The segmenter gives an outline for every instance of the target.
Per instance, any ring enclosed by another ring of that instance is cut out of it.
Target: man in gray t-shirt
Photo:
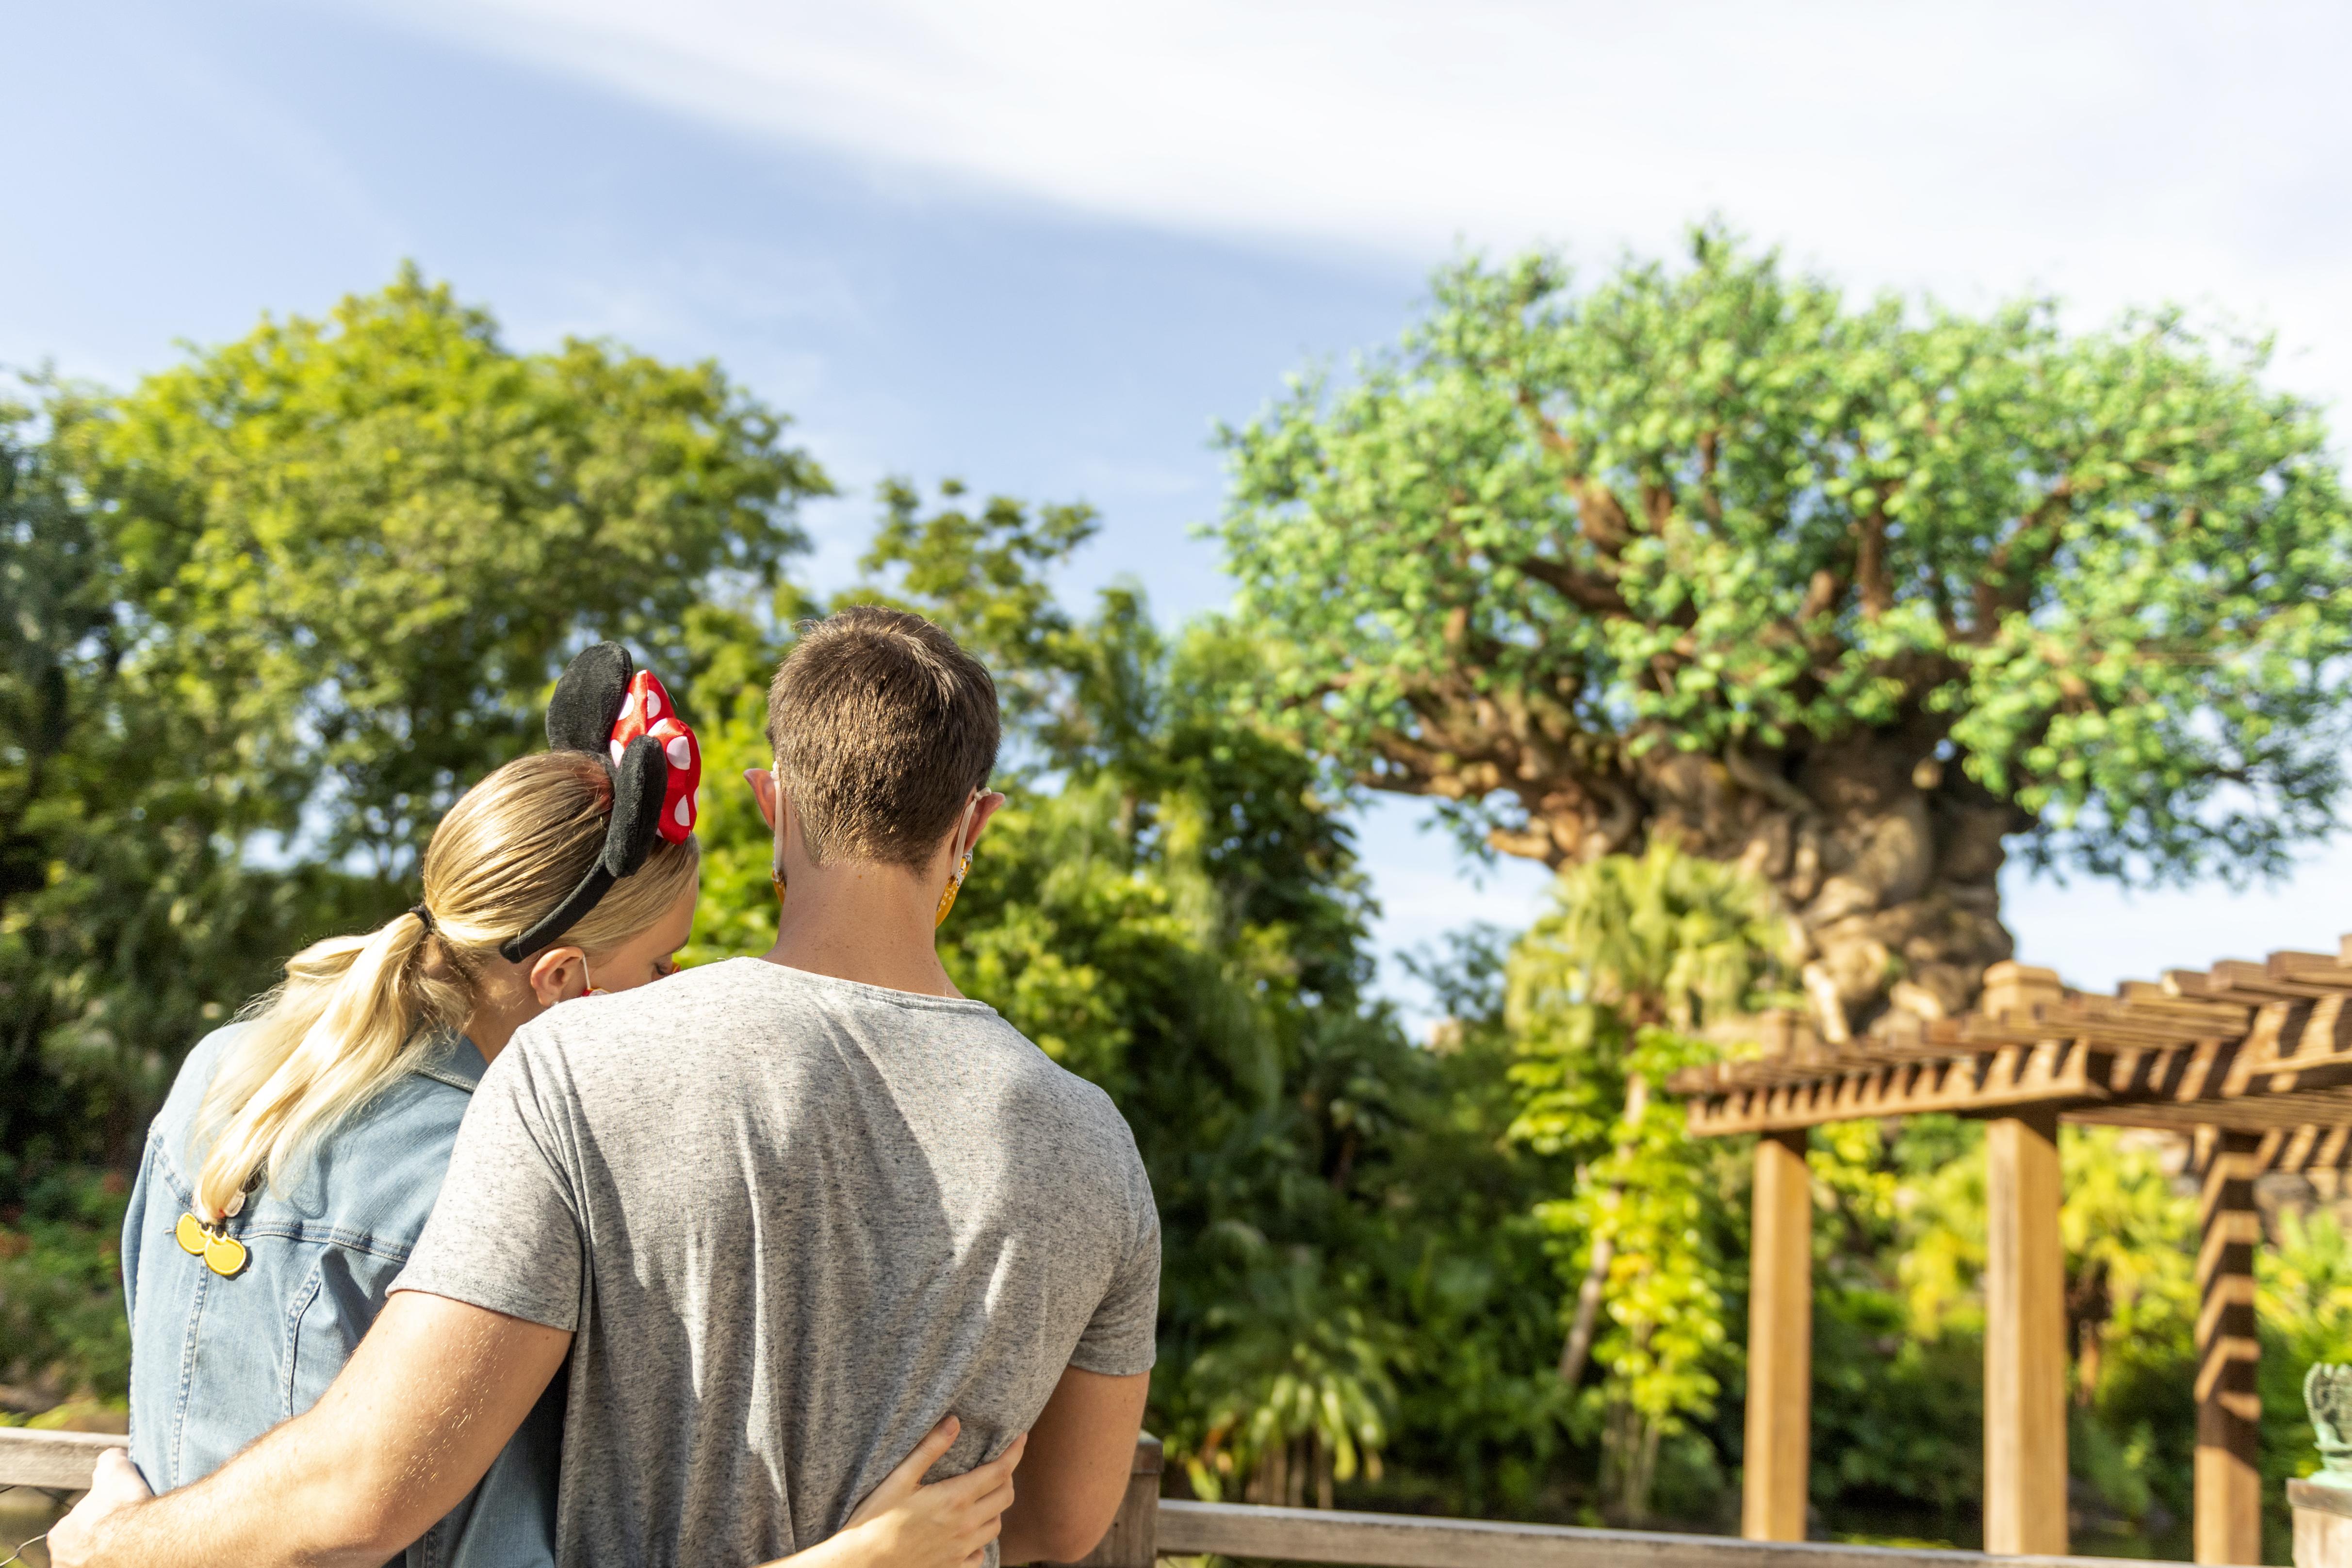
[[[562,1563],[740,1568],[818,1545],[856,1563],[898,1554],[904,1538],[852,1511],[944,1416],[961,1426],[934,1476],[962,1475],[1027,1434],[992,1562],[1074,1561],[1100,1541],[1125,1489],[1153,1361],[1160,1229],[1132,1137],[1108,1100],[952,986],[933,943],[1001,796],[986,788],[1000,735],[988,672],[919,616],[860,606],[804,629],[768,693],[774,768],[748,775],[768,824],[782,911],[772,949],[631,991],[561,1005],[512,1032],[478,1088],[429,1226],[374,1325],[325,1396],[198,1484],[142,1502],[110,1474],[51,1538],[64,1564],[382,1563],[470,1490],[568,1358],[572,1369],[556,1532]],[[484,997],[521,994],[531,949],[603,895],[593,877],[467,982]]]
[[[1103,1091],[1059,1068],[984,1004],[879,988],[743,958],[550,1013],[518,1034],[478,1089],[433,1219],[395,1289],[425,1291],[574,1332],[559,1514],[559,1557],[566,1562],[753,1563],[822,1540],[946,1412],[963,1423],[949,1469],[980,1462],[1034,1423],[1068,1366],[1114,1377],[1147,1373],[1153,1362],[1160,1229],[1130,1132]]]

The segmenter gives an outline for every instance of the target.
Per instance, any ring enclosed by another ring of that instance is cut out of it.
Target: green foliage
[[[584,634],[618,637],[673,668],[684,654],[677,631],[690,607],[730,589],[773,586],[782,560],[805,546],[791,507],[829,487],[813,460],[780,443],[783,419],[737,392],[713,364],[675,368],[602,343],[571,340],[551,354],[517,354],[499,342],[494,321],[407,268],[381,294],[346,299],[327,321],[268,319],[253,334],[147,380],[127,397],[61,405],[59,437],[99,505],[119,573],[116,591],[144,621],[137,657],[189,707],[254,797],[255,825],[314,832],[328,857],[362,850],[380,872],[399,874],[461,784],[532,743],[546,684]]]
[[[118,1242],[130,1187],[120,1173],[53,1172],[30,1185],[24,1204],[13,1206],[0,1227],[0,1382],[48,1400],[86,1399],[120,1402],[126,1394],[131,1346],[124,1310]]]
[[[145,633],[120,593],[117,561],[47,423],[20,406],[0,408],[0,1203],[16,1196],[54,1160],[121,1153],[134,1143],[144,1107],[157,1102],[173,1064],[199,1030],[266,983],[299,918],[332,912],[343,880],[320,870],[259,871],[241,864],[236,850],[238,783],[168,683],[155,682],[136,658]]]
[[[1250,621],[1282,635],[1262,698],[1267,710],[1362,782],[1473,803],[1508,793],[1528,815],[1599,826],[1659,747],[1732,754],[1898,730],[1950,746],[1971,779],[2032,815],[2036,849],[2105,872],[2237,875],[2281,866],[2287,845],[2325,830],[2339,791],[2346,647],[2352,639],[2352,525],[2315,408],[2258,385],[2266,349],[2200,339],[2176,313],[2133,319],[2111,332],[2069,337],[2048,303],[2014,304],[1979,319],[1885,299],[1864,306],[1706,229],[1682,269],[1633,261],[1580,293],[1549,257],[1441,272],[1428,315],[1344,384],[1309,376],[1256,420],[1225,435],[1235,482],[1223,535]]]
[[[328,321],[267,321],[244,341],[200,352],[122,396],[41,385],[42,409],[0,411],[0,1129],[16,1163],[0,1199],[57,1158],[124,1160],[183,1051],[274,977],[283,955],[326,931],[361,928],[410,900],[415,851],[457,790],[532,743],[541,701],[565,657],[593,636],[622,636],[669,671],[720,658],[801,541],[791,508],[826,485],[813,461],[782,443],[782,419],[736,391],[714,366],[669,367],[603,343],[571,342],[545,355],[509,351],[490,318],[406,270],[381,294],[345,300]]]
[[[1622,1512],[1636,1521],[1646,1513],[1658,1443],[1713,1411],[1721,1371],[1735,1359],[1724,1325],[1725,1271],[1738,1161],[1723,1144],[1691,1138],[1681,1106],[1652,1092],[1675,1071],[1719,1055],[1698,1032],[1769,1001],[1785,929],[1769,918],[1766,889],[1733,868],[1685,856],[1662,838],[1640,858],[1611,856],[1561,872],[1551,909],[1516,946],[1510,962],[1507,1019],[1521,1058],[1509,1070],[1521,1101],[1509,1135],[1574,1164],[1570,1190],[1538,1205],[1535,1215],[1551,1238],[1578,1321],[1568,1325],[1562,1372],[1578,1372],[1588,1350],[1603,1375],[1587,1407],[1607,1423]],[[1588,1300],[1597,1291],[1609,1324],[1595,1341]]]
[[[1460,710],[1525,747],[1541,792],[1667,753],[1926,721],[1987,785],[2042,814],[2042,847],[2103,868],[2192,869],[2217,846],[2253,865],[2314,825],[2333,795],[2342,511],[2310,419],[2166,320],[2074,341],[2037,307],[1970,321],[1844,302],[1709,237],[1687,272],[1637,267],[1574,299],[1545,264],[1449,273],[1431,320],[1350,390],[1307,388],[1233,440],[1242,487],[1227,532],[1249,586],[1244,614],[1164,630],[1129,584],[1074,612],[1045,584],[1095,528],[1090,512],[888,484],[857,597],[892,599],[936,617],[998,672],[1011,726],[998,816],[942,942],[957,983],[1115,1097],[1135,1130],[1161,1205],[1168,1254],[1150,1422],[1197,1495],[1559,1520],[1643,1512],[1721,1526],[1740,1464],[1747,1150],[1692,1140],[1656,1085],[1717,1049],[1724,1019],[1777,997],[1785,931],[1752,881],[1665,842],[1577,868],[1532,931],[1472,934],[1419,967],[1447,1015],[1423,1049],[1369,991],[1369,893],[1321,754],[1386,784],[1455,784],[1465,811],[1506,782],[1490,759],[1435,742]],[[115,397],[46,386],[0,423],[0,1382],[51,1398],[120,1398],[127,1348],[114,1248],[123,1184],[74,1161],[123,1161],[179,1054],[302,940],[397,908],[419,837],[453,792],[520,748],[561,658],[589,635],[622,635],[660,665],[706,743],[699,960],[765,948],[773,931],[766,833],[734,771],[765,763],[763,685],[809,602],[782,574],[821,472],[713,367],[667,368],[601,343],[514,354],[487,316],[407,275],[320,321],[278,321]],[[1983,1163],[1973,1126],[1927,1118],[1816,1131],[1815,1500],[1833,1531],[1968,1540],[1980,1495]],[[2069,1131],[2063,1222],[2076,1353],[2075,1495],[2115,1542],[2168,1548],[2188,1504],[2194,1204],[2149,1142]],[[2352,1245],[2323,1212],[2284,1215],[2261,1264],[2266,1476],[2308,1468],[2296,1382],[2352,1339]],[[1598,1263],[1589,1381],[1556,1370]]]
[[[2320,1466],[2303,1404],[2302,1382],[2314,1363],[2352,1361],[2352,1242],[2338,1214],[2322,1209],[2301,1215],[2291,1210],[2278,1214],[2270,1246],[2258,1249],[2256,1263],[2262,1356],[2257,1375],[2262,1409],[2262,1466],[2265,1503],[2264,1541],[2267,1559],[2285,1562],[2293,1525],[2283,1503],[2285,1479],[2315,1473]]]

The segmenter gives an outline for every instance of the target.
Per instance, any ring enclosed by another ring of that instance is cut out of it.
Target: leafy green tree
[[[1634,1522],[1646,1517],[1661,1438],[1678,1430],[1686,1415],[1709,1414],[1727,1351],[1724,1330],[1721,1235],[1724,1149],[1691,1137],[1679,1107],[1651,1093],[1666,1074],[1720,1054],[1701,1031],[1753,1010],[1769,997],[1783,928],[1769,917],[1766,889],[1743,871],[1685,855],[1662,836],[1640,857],[1609,856],[1562,869],[1550,910],[1518,942],[1511,957],[1508,1016],[1522,1058],[1510,1069],[1522,1103],[1511,1133],[1546,1152],[1578,1160],[1572,1187],[1537,1211],[1578,1279],[1572,1315],[1558,1361],[1561,1382],[1575,1387],[1595,1349],[1605,1373],[1601,1391],[1616,1510]]]
[[[2339,795],[2352,612],[2352,522],[2315,407],[2260,387],[2265,348],[2211,342],[2169,313],[2075,337],[2042,302],[1976,318],[1885,299],[1863,307],[1710,229],[1681,269],[1633,262],[1580,294],[1549,258],[1441,273],[1428,316],[1344,385],[1314,375],[1226,440],[1235,477],[1223,536],[1249,622],[1279,636],[1259,705],[1360,785],[1431,796],[1491,847],[1564,865],[1634,848],[1666,828],[1690,851],[1753,867],[1800,919],[1807,986],[1827,1036],[1840,1040],[1888,1008],[1957,1012],[2011,943],[1998,921],[1996,876],[2011,833],[2034,858],[2122,877],[2241,876],[2280,867],[2293,844],[2327,830]]]
[[[491,319],[407,269],[382,293],[346,300],[327,321],[267,321],[246,340],[192,354],[124,395],[47,385],[40,410],[0,417],[0,1059],[3,1192],[51,1158],[122,1160],[185,1047],[269,981],[286,951],[327,931],[362,925],[408,901],[415,850],[456,792],[532,743],[543,695],[570,651],[595,636],[622,636],[674,670],[726,640],[714,630],[755,616],[800,538],[793,504],[825,488],[822,471],[782,440],[782,419],[741,395],[710,364],[679,369],[592,342],[527,355],[505,347]]]
[[[257,825],[312,838],[325,860],[357,853],[383,876],[403,876],[449,799],[484,769],[530,748],[546,688],[568,654],[592,637],[618,637],[675,668],[688,612],[703,601],[757,603],[805,541],[793,520],[794,503],[830,488],[814,460],[781,441],[785,421],[731,385],[715,365],[669,366],[603,342],[572,340],[545,354],[510,351],[491,317],[407,268],[382,293],[346,299],[327,320],[268,320],[246,340],[202,352],[123,396],[61,404],[58,438],[92,496],[114,560],[114,595],[139,624],[134,657],[150,684],[171,687],[204,729],[217,766],[233,770]]]
[[[51,1162],[126,1150],[194,1030],[268,980],[268,954],[284,942],[295,910],[332,908],[337,879],[310,870],[253,871],[237,863],[235,784],[219,777],[174,689],[144,679],[136,662],[142,629],[118,599],[118,568],[102,526],[41,418],[22,405],[0,408],[0,1203],[15,1202]]]

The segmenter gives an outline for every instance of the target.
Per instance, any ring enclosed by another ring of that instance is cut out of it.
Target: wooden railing
[[[1154,1568],[1159,1557],[1210,1554],[1293,1563],[1380,1565],[1389,1568],[2130,1568],[2116,1560],[2049,1556],[1995,1557],[1958,1550],[1916,1550],[1803,1542],[1761,1542],[1729,1538],[1160,1500],[1161,1445],[1148,1436],[1139,1444],[1127,1497],[1104,1542],[1083,1562],[1089,1568]],[[126,1441],[120,1436],[0,1428],[0,1484],[72,1491],[85,1489],[100,1452]]]
[[[1147,1436],[1139,1445],[1127,1498],[1109,1533],[1081,1568],[1154,1568],[1157,1558],[1208,1554],[1286,1563],[1378,1565],[1381,1568],[2133,1568],[2127,1560],[2025,1555],[1993,1557],[1981,1552],[1804,1542],[1756,1542],[1717,1536],[1520,1524],[1482,1521],[1162,1500],[1159,1494],[1162,1458],[1160,1442]]]
[[[86,1490],[100,1455],[109,1448],[127,1446],[128,1439],[120,1436],[0,1427],[0,1487],[28,1487],[58,1491]]]

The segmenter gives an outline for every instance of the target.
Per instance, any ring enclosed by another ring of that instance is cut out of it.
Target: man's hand
[[[380,1568],[447,1512],[476,1485],[531,1407],[569,1351],[571,1333],[420,1291],[395,1293],[338,1378],[310,1412],[272,1430],[202,1482],[143,1500],[102,1468],[109,1494],[85,1500],[73,1531],[51,1537],[54,1563],[92,1568]],[[145,1490],[125,1459],[130,1484]]]
[[[1004,1516],[1001,1550],[1003,1563],[1073,1562],[1088,1554],[1107,1533],[1125,1495],[1150,1385],[1149,1373],[1112,1377],[1067,1367],[1032,1429],[1017,1498]]]
[[[152,1494],[123,1448],[109,1448],[100,1456],[91,1488],[65,1517],[51,1528],[45,1542],[53,1568],[81,1568],[91,1561],[97,1535],[110,1517],[128,1507],[149,1500]]]

